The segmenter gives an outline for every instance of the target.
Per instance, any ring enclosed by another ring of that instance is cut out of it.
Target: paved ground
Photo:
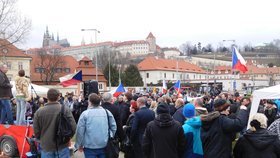
[[[81,152],[77,151],[77,153],[76,151],[72,157],[73,158],[84,158],[84,154]],[[124,155],[121,151],[119,157],[120,158],[124,158]]]

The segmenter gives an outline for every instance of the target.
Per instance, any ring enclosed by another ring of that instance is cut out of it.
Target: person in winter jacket
[[[229,113],[229,105],[226,100],[222,99],[217,99],[214,104],[215,111],[205,115],[201,115],[202,124],[201,131],[201,138],[203,146],[204,158],[232,158],[232,134],[239,132],[246,126],[249,114],[245,105],[241,105],[238,113],[235,119],[232,119],[227,116]]]
[[[279,141],[280,139],[280,118],[276,120],[269,126],[268,131],[272,132],[273,133],[278,135]]]
[[[194,100],[194,104],[196,111],[196,116],[200,116],[202,114],[207,114],[208,112],[206,108],[202,106],[205,106],[203,104],[203,100],[201,98],[197,98]]]
[[[149,123],[148,124],[144,135],[142,147],[144,155],[148,158],[179,158],[182,156],[185,146],[185,139],[184,135],[183,130],[180,123],[176,121],[171,117],[170,112],[169,106],[165,103],[161,103],[157,108],[157,116],[154,120]]]
[[[16,117],[16,121],[18,125],[24,125],[25,123],[25,115],[27,107],[26,106],[27,103],[26,102],[29,97],[28,86],[29,88],[29,81],[25,76],[25,71],[23,70],[19,70],[18,75],[15,79],[16,95],[17,106]]]
[[[196,110],[194,105],[190,103],[186,104],[183,109],[183,114],[186,118],[187,119],[184,124],[183,127],[185,137],[186,141],[186,146],[183,158],[203,158],[203,152],[201,139],[200,134],[201,123],[200,116],[196,116]]]
[[[134,120],[132,124],[130,138],[131,138],[131,142],[133,146],[133,148],[135,155],[136,158],[143,158],[143,151],[141,147],[141,146],[143,143],[143,137],[146,127],[149,122],[154,120],[155,116],[155,113],[151,110],[148,109],[145,104],[145,98],[143,97],[141,97],[137,99],[137,106],[139,109],[138,111],[134,113],[135,115]]]
[[[183,111],[184,104],[184,100],[182,98],[178,98],[175,103],[175,108],[177,109],[173,116],[173,118],[177,121],[181,123],[181,125],[183,125],[185,120],[187,119],[184,117],[182,110]]]
[[[134,157],[134,152],[132,147],[131,138],[130,140],[131,134],[131,130],[135,115],[133,114],[138,111],[138,109],[136,101],[132,100],[131,102],[130,111],[131,113],[129,117],[128,118],[126,125],[123,126],[124,134],[125,132],[125,137],[122,143],[122,148],[124,152],[124,157],[127,158],[134,158],[135,156]]]
[[[133,98],[132,94],[130,92],[126,92],[128,93],[125,93],[123,100],[124,101],[123,103],[119,102],[119,106],[121,119],[122,125],[125,125],[130,114],[129,110],[130,106],[130,103]]]
[[[13,95],[12,94],[11,87],[12,89],[13,85],[11,85],[9,80],[6,74],[8,70],[7,65],[1,64],[0,67],[0,109],[1,115],[0,122],[1,124],[5,124],[7,122],[12,125],[13,124],[14,124],[12,116],[11,104],[10,99],[11,99]]]
[[[265,115],[260,113],[258,113],[253,116],[251,123],[250,121],[250,126],[251,126],[249,130],[245,132],[245,133],[242,137],[241,136],[237,142],[233,151],[236,158],[279,158],[280,156],[280,143],[279,139],[276,138],[279,137],[275,134],[273,134],[266,130],[267,124],[267,119]]]
[[[271,100],[267,100],[267,102],[264,109],[265,110],[264,113],[268,120],[267,123],[268,126],[270,126],[272,122],[276,119],[276,116],[278,111],[277,107],[273,101]]]

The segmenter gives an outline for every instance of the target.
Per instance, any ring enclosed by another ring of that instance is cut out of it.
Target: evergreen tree
[[[133,65],[129,65],[125,70],[124,75],[123,73],[122,81],[125,87],[126,86],[143,86],[143,81],[139,71],[137,67],[138,66]]]
[[[110,65],[111,82],[111,86],[118,86],[119,82],[119,76],[118,71],[116,66]],[[108,63],[105,67],[105,69],[103,71],[104,77],[105,77],[107,81],[107,85],[109,86],[109,65]]]

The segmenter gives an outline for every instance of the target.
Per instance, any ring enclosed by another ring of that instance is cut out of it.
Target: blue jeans
[[[41,158],[58,158],[58,154],[59,154],[59,158],[70,158],[70,152],[68,147],[67,147],[65,148],[64,148],[58,151],[58,152],[56,151],[48,152],[41,150]]]
[[[7,120],[8,124],[15,124],[13,123],[12,112],[11,107],[11,103],[9,99],[0,99],[1,113],[1,117],[0,122],[1,124],[5,124]]]
[[[84,152],[85,158],[106,158],[104,148],[98,149],[94,149],[84,148]]]
[[[17,104],[16,113],[16,119],[17,125],[24,125],[26,124],[25,120],[26,108],[26,102],[24,98],[17,98],[16,100]]]

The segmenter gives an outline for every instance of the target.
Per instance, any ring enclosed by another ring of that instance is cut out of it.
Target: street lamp
[[[81,31],[94,31],[95,33],[95,39],[96,47],[97,45],[97,33],[100,33],[100,31],[96,29],[81,29]],[[96,60],[96,80],[98,84],[98,62],[97,55],[99,52],[99,48],[97,47]]]

